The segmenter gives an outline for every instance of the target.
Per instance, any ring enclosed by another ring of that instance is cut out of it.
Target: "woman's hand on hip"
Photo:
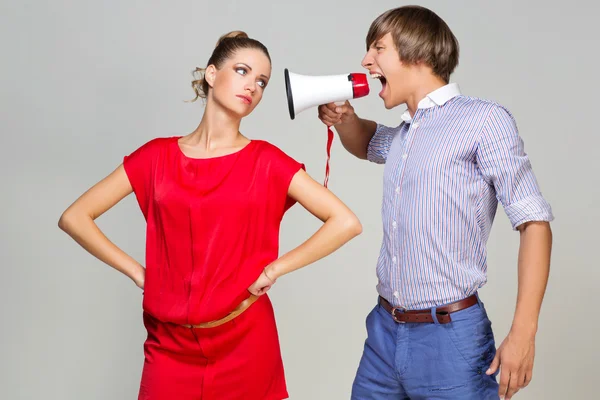
[[[276,278],[273,278],[268,275],[268,267],[263,270],[258,278],[248,289],[250,293],[256,296],[260,296],[264,294],[275,284]]]

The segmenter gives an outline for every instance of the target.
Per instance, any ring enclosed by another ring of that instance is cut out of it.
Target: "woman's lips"
[[[241,99],[247,104],[251,104],[252,102],[252,98],[248,96],[242,95],[237,95],[237,97]]]

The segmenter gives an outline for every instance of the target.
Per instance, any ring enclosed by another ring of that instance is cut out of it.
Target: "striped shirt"
[[[550,221],[554,219],[551,207],[542,195],[511,113],[498,103],[462,95],[457,84],[449,84],[429,94],[420,102],[414,116],[405,112],[399,127],[391,128],[378,124],[376,131],[368,146],[368,160],[385,165],[382,203],[383,241],[377,265],[378,293],[395,306],[410,309],[422,309],[457,301],[474,293],[487,282],[486,246],[499,200],[502,205],[514,229],[527,221]]]

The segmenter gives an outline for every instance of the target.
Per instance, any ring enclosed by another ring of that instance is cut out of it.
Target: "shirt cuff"
[[[549,222],[554,220],[554,216],[550,204],[540,195],[532,195],[505,207],[505,211],[512,225],[513,230],[517,230],[517,227],[526,222],[535,221],[544,221]]]

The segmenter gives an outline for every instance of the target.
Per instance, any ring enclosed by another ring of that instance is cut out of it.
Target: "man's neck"
[[[422,77],[419,82],[415,85],[415,89],[408,99],[406,103],[411,117],[413,117],[417,110],[419,102],[423,99],[430,93],[448,84],[441,78],[431,74],[429,74]]]

